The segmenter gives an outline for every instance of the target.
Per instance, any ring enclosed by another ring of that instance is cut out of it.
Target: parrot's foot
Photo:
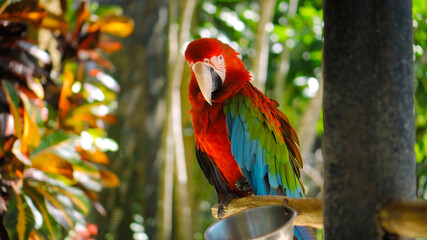
[[[252,187],[249,183],[245,177],[241,177],[240,179],[235,182],[235,185],[238,190],[247,193],[249,195],[254,195],[254,193]]]
[[[240,196],[234,193],[228,193],[226,196],[221,199],[218,203],[218,218],[221,219],[224,217],[225,213],[225,209],[226,207],[233,199],[240,198]]]

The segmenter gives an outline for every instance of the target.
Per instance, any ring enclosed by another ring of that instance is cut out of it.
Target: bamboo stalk
[[[397,200],[386,203],[378,212],[380,226],[387,232],[399,235],[413,238],[418,237],[427,237],[427,221],[425,220],[427,215],[427,201]],[[293,223],[298,226],[306,226],[316,228],[323,228],[323,202],[321,199],[307,198],[291,198],[283,196],[251,196],[232,200],[224,209],[224,217],[249,209],[261,206],[272,205],[283,205],[285,201],[287,205],[295,209],[298,215]],[[217,218],[218,205],[215,205],[212,209],[213,216]]]

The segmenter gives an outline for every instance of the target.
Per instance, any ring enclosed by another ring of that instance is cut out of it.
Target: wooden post
[[[329,240],[338,239],[383,239],[384,233],[378,222],[377,210],[379,205],[390,199],[413,199],[415,195],[414,130],[412,47],[412,4],[410,0],[343,0],[339,1],[324,0],[324,128],[323,147],[325,163],[324,216],[325,238]]]

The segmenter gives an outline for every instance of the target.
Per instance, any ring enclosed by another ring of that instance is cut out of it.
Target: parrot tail
[[[299,240],[316,240],[316,237],[313,229],[309,227],[297,226],[295,226],[294,229],[294,236]]]

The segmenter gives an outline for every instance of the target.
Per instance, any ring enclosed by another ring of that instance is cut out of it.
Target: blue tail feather
[[[297,237],[298,240],[315,240],[316,238],[315,234],[313,229],[309,227],[297,226],[295,226],[294,229],[294,236]]]

